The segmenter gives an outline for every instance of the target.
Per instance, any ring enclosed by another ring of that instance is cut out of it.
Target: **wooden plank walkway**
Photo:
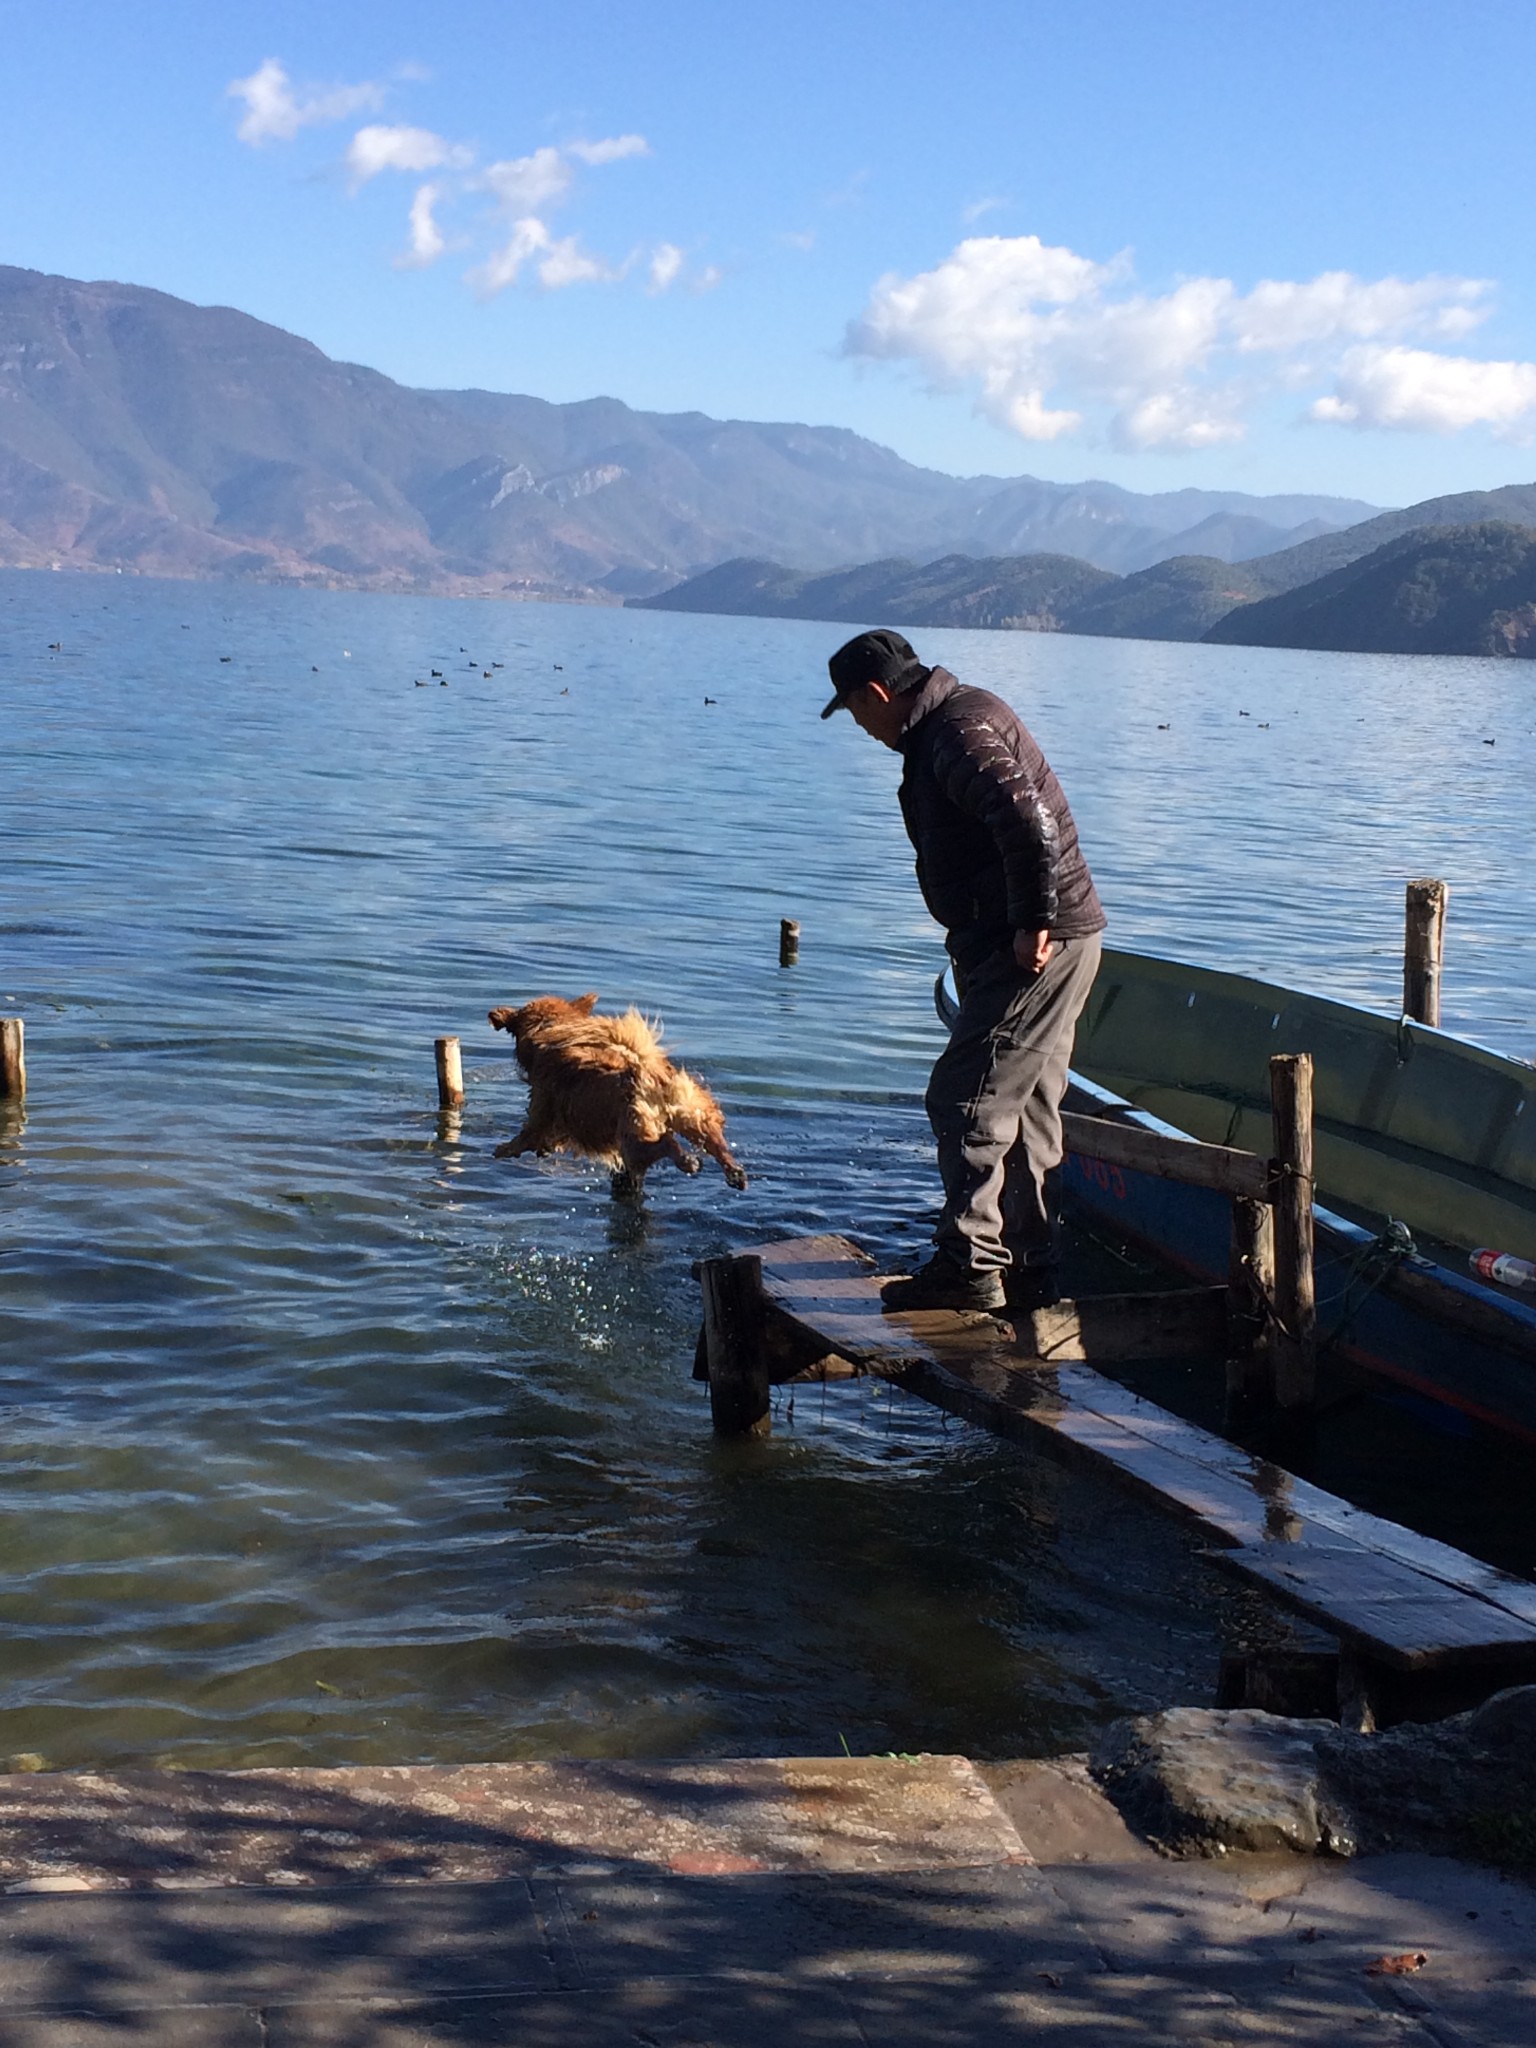
[[[760,1247],[776,1380],[876,1374],[968,1421],[1115,1477],[1192,1521],[1213,1540],[1213,1558],[1332,1633],[1352,1652],[1397,1673],[1424,1673],[1471,1665],[1488,1669],[1493,1683],[1536,1675],[1536,1585],[1496,1570],[1449,1547],[1359,1509],[1167,1412],[1094,1369],[1093,1303],[1068,1304],[1015,1320],[945,1311],[889,1315],[879,1301],[882,1276],[850,1240],[828,1234]],[[1172,1313],[1169,1328],[1184,1327],[1189,1311]],[[1156,1343],[1155,1317],[1138,1335]],[[1119,1341],[1103,1318],[1106,1349]],[[1163,1355],[1177,1355],[1180,1345],[1164,1341]]]

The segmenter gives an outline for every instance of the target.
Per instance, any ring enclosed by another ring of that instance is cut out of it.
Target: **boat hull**
[[[1536,1444],[1536,1305],[1477,1280],[1464,1265],[1466,1251],[1481,1242],[1526,1252],[1536,1235],[1532,1141],[1536,1139],[1536,1071],[1444,1033],[1210,970],[1106,950],[1105,966],[1079,1029],[1068,1107],[1260,1152],[1268,1152],[1267,1062],[1270,1051],[1311,1051],[1316,1073],[1319,1200],[1315,1213],[1320,1335],[1327,1350],[1437,1411],[1433,1418],[1448,1426],[1482,1425]],[[1063,1170],[1067,1201],[1199,1281],[1221,1282],[1228,1272],[1231,1204],[1222,1196],[1069,1154]],[[1400,1216],[1432,1255],[1394,1256],[1377,1225]]]

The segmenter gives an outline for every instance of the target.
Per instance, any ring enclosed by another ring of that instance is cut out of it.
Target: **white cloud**
[[[1031,236],[967,238],[931,271],[881,278],[844,340],[847,355],[914,364],[936,390],[972,388],[979,412],[1026,439],[1043,442],[1094,429],[1125,449],[1197,450],[1241,438],[1249,412],[1275,392],[1337,375],[1337,391],[1312,407],[1313,419],[1442,431],[1479,423],[1507,432],[1536,408],[1536,365],[1483,363],[1403,346],[1404,341],[1460,339],[1487,316],[1492,287],[1487,281],[1449,277],[1363,279],[1340,271],[1301,281],[1265,280],[1244,294],[1226,277],[1192,277],[1157,295],[1133,290],[1128,258],[1099,262]]]
[[[515,222],[505,242],[485,262],[468,272],[468,280],[480,298],[488,300],[516,283],[527,265],[540,258],[535,267],[538,280],[546,289],[556,290],[580,283],[613,281],[623,273],[581,248],[575,235],[556,240],[542,221],[531,215]]]
[[[432,183],[425,183],[419,187],[413,199],[409,214],[410,250],[395,260],[399,268],[416,268],[425,267],[436,261],[445,251],[447,243],[436,219],[435,210],[443,195],[442,186]]]
[[[495,296],[516,282],[523,267],[530,258],[549,248],[552,239],[544,223],[534,216],[516,221],[505,243],[480,265],[466,275],[477,296],[485,299]]]
[[[1432,276],[1418,280],[1389,278],[1367,282],[1345,272],[1329,272],[1307,282],[1263,281],[1234,305],[1234,339],[1239,349],[1282,351],[1337,339],[1362,341],[1414,331],[1439,339],[1459,339],[1487,317],[1490,282]]]
[[[648,156],[651,152],[645,137],[636,133],[629,133],[620,136],[592,141],[576,141],[567,145],[568,153],[589,166],[599,166],[633,157]]]
[[[479,188],[490,192],[504,212],[513,218],[536,212],[564,196],[572,181],[573,173],[569,162],[560,150],[545,145],[525,157],[494,162],[478,173],[474,181]]]
[[[647,290],[654,295],[664,293],[676,280],[682,269],[684,260],[683,251],[675,245],[662,242],[653,252],[649,268]]]
[[[450,246],[439,219],[439,209],[470,194],[484,195],[476,236],[495,243],[465,275],[479,297],[493,297],[532,274],[546,291],[592,282],[618,282],[646,260],[640,248],[616,264],[585,247],[575,233],[557,238],[550,224],[551,211],[570,198],[580,173],[651,155],[649,142],[636,131],[537,147],[526,155],[498,158],[476,168],[477,151],[424,127],[378,121],[356,128],[343,156],[353,194],[384,172],[439,175],[417,185],[408,211],[408,247],[394,259],[397,268],[421,268],[436,262]],[[303,129],[381,107],[386,88],[374,82],[323,89],[297,88],[281,60],[269,57],[249,77],[231,82],[227,94],[245,104],[237,134],[249,144],[292,140]],[[683,251],[668,241],[653,244],[646,267],[649,291],[661,293],[676,283],[684,268]],[[417,65],[401,65],[390,76],[396,88],[427,76]],[[693,281],[695,289],[709,289],[719,274],[707,271]]]
[[[337,121],[381,106],[385,89],[375,82],[295,93],[291,78],[280,60],[268,57],[249,78],[232,81],[227,90],[227,96],[245,101],[246,109],[236,132],[240,140],[256,147],[271,140],[291,140],[303,127]]]
[[[374,124],[357,130],[345,156],[354,191],[386,169],[418,173],[467,162],[466,153],[447,143],[443,138],[426,129],[399,125],[393,126]]]
[[[724,281],[724,272],[719,266],[707,265],[692,279],[692,289],[697,294],[707,293],[717,288]]]
[[[1536,430],[1536,362],[1486,361],[1400,347],[1360,347],[1347,353],[1339,368],[1335,392],[1316,401],[1309,416],[1321,422],[1444,434],[1487,425],[1503,438],[1526,439]]]
[[[572,236],[551,243],[538,271],[540,283],[548,289],[559,289],[578,283],[610,281],[619,274],[602,261],[580,248],[576,237]]]

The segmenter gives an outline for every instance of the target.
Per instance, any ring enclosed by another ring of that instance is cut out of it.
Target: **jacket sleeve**
[[[1003,734],[984,717],[949,723],[936,737],[932,758],[933,771],[942,791],[956,807],[982,825],[997,846],[1006,878],[1008,922],[1015,931],[1050,930],[1058,916],[1059,825],[1024,763],[1019,760]]]

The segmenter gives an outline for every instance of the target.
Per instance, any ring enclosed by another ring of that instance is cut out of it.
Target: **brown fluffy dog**
[[[665,1057],[656,1030],[633,1008],[622,1016],[594,1015],[595,992],[571,1001],[552,996],[538,997],[522,1006],[491,1009],[489,1023],[514,1036],[517,1059],[529,1082],[529,1102],[522,1130],[497,1149],[497,1157],[563,1151],[601,1160],[613,1167],[615,1194],[639,1194],[646,1171],[665,1157],[687,1174],[698,1173],[703,1161],[680,1140],[700,1148],[720,1164],[731,1187],[745,1188],[748,1177],[725,1145],[723,1113],[707,1088]]]

